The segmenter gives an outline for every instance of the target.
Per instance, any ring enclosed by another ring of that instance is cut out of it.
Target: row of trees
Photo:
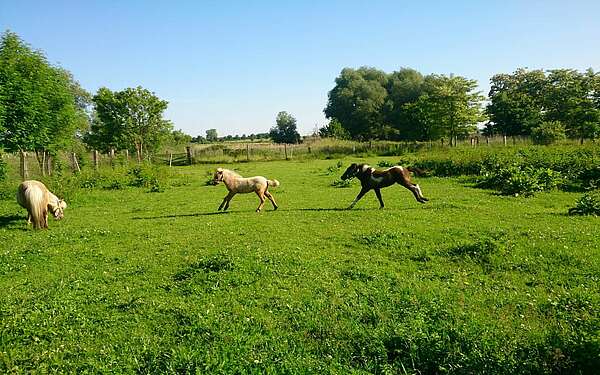
[[[511,74],[499,74],[492,77],[488,104],[483,108],[485,97],[476,91],[477,82],[460,76],[432,74],[425,76],[413,69],[404,68],[391,74],[369,67],[362,67],[358,69],[344,68],[336,79],[334,88],[328,93],[328,102],[324,112],[330,123],[319,131],[322,136],[342,138],[366,139],[413,140],[425,141],[446,138],[452,140],[479,130],[477,125],[482,125],[484,134],[517,135],[529,135],[542,138],[566,136],[579,139],[600,137],[600,75],[590,69],[585,72],[567,69],[545,71],[520,69]]]
[[[433,74],[425,76],[413,69],[404,68],[391,74],[369,67],[362,67],[358,69],[345,68],[336,79],[334,88],[328,93],[328,102],[324,112],[331,121],[320,133],[326,136],[330,135],[357,139],[434,140],[443,137],[454,139],[472,132],[478,123],[484,120],[482,105],[484,98],[476,89],[478,82],[459,76],[450,76]]]
[[[536,135],[545,133],[549,136],[560,137],[561,133],[570,137],[582,139],[589,138],[594,139],[600,137],[600,75],[590,69],[584,72],[568,69],[551,70],[549,71],[520,69],[511,74],[499,74],[492,77],[487,112],[490,120],[486,126],[485,132],[491,134],[518,135]]]

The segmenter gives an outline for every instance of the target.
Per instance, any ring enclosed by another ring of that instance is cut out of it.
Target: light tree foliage
[[[572,69],[557,69],[548,71],[519,69],[511,74],[499,74],[492,77],[491,81],[492,85],[489,95],[490,101],[486,110],[491,121],[486,125],[486,132],[491,134],[520,135],[542,134],[547,131],[549,125],[545,124],[543,129],[538,129],[546,122],[558,122],[564,125],[566,133],[569,137],[582,139],[587,138],[593,139],[600,137],[600,76],[590,69],[583,73]]]
[[[8,152],[27,151],[35,151],[37,155],[55,154],[59,150],[66,149],[74,140],[77,131],[88,127],[88,118],[86,112],[89,96],[66,70],[52,66],[47,61],[43,53],[33,50],[14,33],[7,31],[1,37],[0,46],[0,143]]]
[[[93,99],[95,106],[95,114],[90,131],[85,138],[87,144],[95,149],[106,150],[111,148],[120,149],[134,149],[140,162],[144,152],[154,152],[159,148],[161,143],[172,132],[172,124],[163,118],[163,113],[169,104],[148,90],[139,86],[135,88],[127,88],[121,91],[114,92],[106,88],[100,88]]]
[[[218,139],[218,134],[216,129],[210,129],[206,130],[206,140],[210,142],[216,142]]]
[[[269,133],[272,140],[276,143],[283,143],[296,144],[300,142],[300,136],[297,130],[296,120],[290,113],[283,111],[279,112],[276,118],[276,126],[271,128]]]

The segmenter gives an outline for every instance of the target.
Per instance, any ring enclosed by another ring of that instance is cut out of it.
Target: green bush
[[[575,206],[569,209],[569,214],[574,215],[589,215],[600,216],[600,189],[590,191],[586,192],[577,202]]]
[[[555,188],[563,182],[560,172],[545,168],[540,168],[522,167],[518,165],[511,165],[506,167],[491,169],[484,168],[478,182],[478,187],[498,190],[505,195],[512,195],[516,196],[520,195],[527,196],[531,196],[536,192],[550,190]]]
[[[352,181],[351,179],[345,180],[339,179],[335,179],[331,184],[331,186],[339,188],[346,188],[351,186]]]
[[[539,144],[548,145],[556,142],[562,140],[566,139],[565,130],[565,126],[559,121],[547,121],[542,123],[537,127],[532,129],[532,139],[535,144]]]

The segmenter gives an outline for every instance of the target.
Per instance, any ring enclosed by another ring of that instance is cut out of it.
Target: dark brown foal
[[[381,189],[397,183],[403,186],[412,192],[418,202],[423,203],[429,200],[424,197],[418,184],[413,184],[410,179],[410,172],[408,168],[396,166],[383,170],[378,170],[366,164],[358,164],[354,163],[347,168],[341,178],[345,180],[355,177],[360,180],[362,188],[358,195],[348,208],[349,209],[353,208],[358,201],[370,190],[374,190],[380,204],[380,209],[384,209],[384,203],[381,194]]]

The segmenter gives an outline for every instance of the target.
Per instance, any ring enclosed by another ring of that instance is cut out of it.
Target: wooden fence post
[[[169,154],[169,167],[173,167],[172,166],[173,153],[171,151]]]
[[[111,167],[114,167],[114,160],[115,152],[114,148],[111,148],[109,151],[109,155],[110,163]]]
[[[188,165],[192,165],[192,153],[191,146],[186,146],[186,153]]]
[[[20,154],[20,166],[21,178],[22,180],[26,180],[29,176],[28,172],[27,155],[25,151],[21,151]]]
[[[93,160],[94,170],[98,171],[99,157],[98,152],[99,151],[95,150],[93,152]]]
[[[505,134],[503,137],[503,145],[506,146],[507,144],[507,137]]]
[[[125,151],[125,162],[127,166],[129,162],[129,151],[127,148]]]
[[[247,142],[246,147],[246,160],[249,161],[250,161],[250,152],[249,145]]]
[[[287,147],[287,143],[284,143],[284,148],[285,160],[288,160]]]
[[[489,137],[486,136],[485,140],[486,138],[486,145],[489,145]]]

